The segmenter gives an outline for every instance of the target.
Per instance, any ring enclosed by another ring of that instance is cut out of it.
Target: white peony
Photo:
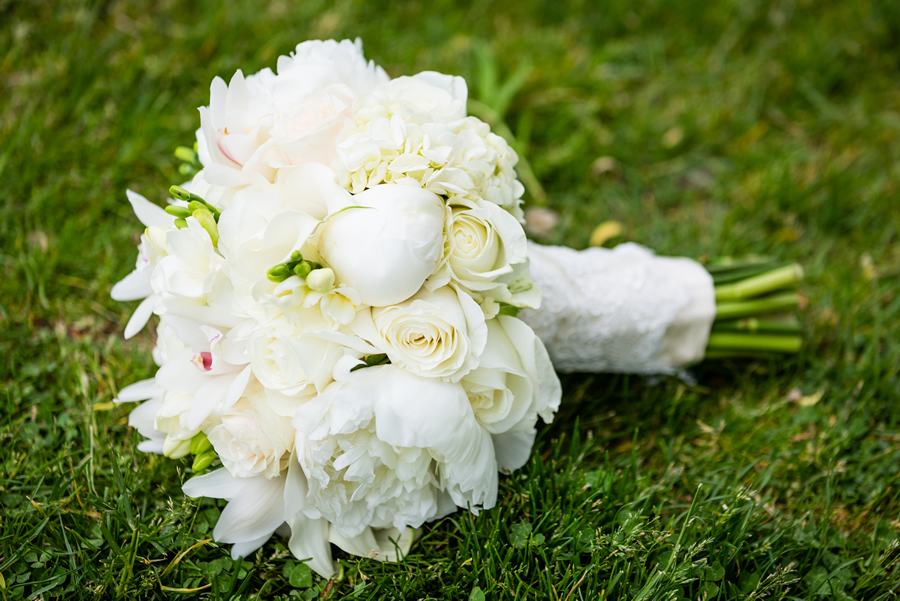
[[[453,510],[453,505],[490,508],[496,501],[497,471],[490,435],[478,425],[461,386],[416,376],[394,366],[383,366],[349,373],[321,395],[299,409],[293,422],[297,432],[296,448],[298,460],[309,483],[308,503],[303,511],[308,518],[325,518],[344,536],[357,536],[367,527],[416,527]]]
[[[406,300],[418,291],[437,266],[442,254],[444,218],[445,210],[440,198],[434,194],[411,186],[382,185],[345,199],[331,209],[332,215],[324,225],[319,238],[318,251],[325,263],[334,270],[338,281],[358,292],[361,303],[373,306],[388,306]]]
[[[221,186],[240,186],[274,180],[278,168],[310,162],[328,163],[335,154],[335,139],[350,111],[355,98],[388,81],[388,77],[381,68],[364,59],[361,42],[312,41],[299,44],[292,55],[279,57],[276,76],[268,68],[245,78],[239,70],[228,85],[220,78],[215,78],[210,89],[210,106],[200,108],[201,126],[197,133],[198,149],[206,181]]]
[[[449,286],[430,292],[423,289],[409,300],[394,306],[374,308],[366,312],[360,312],[351,327],[360,336],[383,350],[393,363],[411,372],[422,376],[456,381],[476,367],[485,345],[487,333],[483,312],[470,296]]]

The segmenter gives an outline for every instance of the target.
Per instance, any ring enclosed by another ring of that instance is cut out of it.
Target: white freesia
[[[388,307],[374,308],[369,312],[360,312],[352,325],[355,332],[383,350],[393,363],[411,372],[422,376],[456,381],[476,367],[486,342],[487,332],[483,312],[470,296],[449,286],[430,292],[423,289],[406,302]]]
[[[222,186],[240,186],[273,180],[279,167],[310,162],[328,163],[335,154],[335,140],[345,118],[349,117],[354,98],[389,80],[383,70],[364,59],[361,42],[312,41],[299,44],[292,55],[279,57],[276,76],[269,68],[247,78],[239,70],[228,85],[218,77],[214,79],[210,92],[210,106],[200,108],[201,126],[197,133],[198,149],[206,181]]]
[[[126,195],[139,219],[147,228],[142,236],[138,249],[138,256],[134,271],[114,286],[111,291],[111,296],[114,300],[125,301],[144,299],[132,316],[125,328],[125,338],[129,339],[138,333],[146,324],[157,301],[156,295],[151,284],[151,275],[161,255],[160,249],[151,242],[150,235],[155,232],[163,232],[165,228],[172,228],[175,218],[134,191],[127,190]]]
[[[187,228],[166,230],[165,235],[165,246],[166,256],[158,260],[151,277],[151,283],[157,298],[154,313],[181,316],[202,321],[218,327],[232,327],[238,320],[231,311],[230,304],[232,284],[222,271],[225,261],[213,243],[209,233],[193,216],[186,219]]]
[[[342,203],[334,206],[330,217],[323,227],[319,239],[318,253],[337,276],[337,281],[355,290],[363,304],[374,306],[388,306],[404,301],[417,292],[430,274],[435,270],[442,253],[445,210],[439,197],[432,193],[415,187],[396,185],[382,185],[345,199]]]

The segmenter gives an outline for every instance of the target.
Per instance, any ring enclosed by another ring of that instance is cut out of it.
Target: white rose
[[[551,422],[561,400],[561,386],[543,344],[529,327],[519,319],[507,316],[500,316],[487,322],[488,340],[478,368],[466,375],[461,382],[469,398],[475,416],[481,425],[493,435],[496,456],[500,467],[508,470],[519,469],[527,460],[530,454],[538,416],[546,423]]]
[[[513,216],[495,204],[485,201],[473,202],[455,198],[447,224],[448,233],[442,268],[430,278],[427,287],[433,288],[452,280],[463,286],[479,299],[489,297],[497,301],[521,307],[533,307],[540,304],[540,290],[528,280],[526,236],[521,226]]]
[[[230,410],[221,416],[221,423],[208,432],[208,438],[225,468],[234,476],[240,478],[248,478],[261,475],[271,479],[279,476],[282,466],[282,459],[286,460],[293,448],[293,429],[288,418],[278,416],[267,407],[264,392],[257,386]]]
[[[331,211],[332,215],[323,227],[319,239],[318,253],[334,271],[338,282],[347,285],[358,293],[363,304],[374,306],[394,305],[407,299],[418,291],[426,279],[435,269],[442,255],[443,237],[444,207],[440,198],[434,194],[416,187],[396,185],[380,185],[356,195]],[[366,208],[345,208],[349,206],[357,206]]]
[[[248,349],[250,353],[251,365],[254,374],[261,384],[267,388],[281,391],[285,395],[291,396],[300,393],[307,385],[308,376],[300,356],[302,350],[294,339],[292,328],[268,328],[255,331],[248,340]]]
[[[357,334],[383,350],[394,364],[421,376],[457,381],[476,366],[485,345],[487,333],[483,312],[468,294],[446,287],[430,292],[424,289],[404,303],[390,307],[374,308],[370,312],[360,312],[352,326]]]
[[[326,330],[307,333],[293,327],[286,320],[279,320],[271,326],[257,329],[249,335],[248,346],[253,373],[263,386],[282,395],[291,397],[313,395],[325,389],[333,380],[332,374],[337,362],[346,355],[356,357],[377,353],[377,349],[352,336]]]
[[[476,417],[483,426],[494,435],[512,431],[532,431],[539,413],[549,419],[558,407],[561,391],[558,381],[541,343],[527,325],[514,317],[500,316],[487,322],[488,334],[487,343],[478,368],[463,377],[462,383],[467,392]]]

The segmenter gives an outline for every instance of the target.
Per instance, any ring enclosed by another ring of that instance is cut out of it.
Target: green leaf
[[[712,565],[707,567],[705,571],[705,576],[707,581],[712,582],[722,580],[725,574],[725,570],[718,561],[714,561]]]
[[[749,593],[755,590],[759,584],[761,578],[759,573],[753,572],[743,572],[739,578],[738,585],[742,593]]]
[[[532,524],[526,520],[513,525],[511,529],[510,542],[514,547],[520,549],[525,547],[528,545],[530,536],[532,531]]]
[[[484,592],[480,589],[481,588],[477,586],[472,589],[469,597],[469,601],[485,601],[485,596]]]
[[[713,583],[707,582],[701,586],[701,594],[705,596],[706,599],[710,599],[718,595],[719,590],[719,586]]]
[[[292,587],[297,588],[307,588],[312,586],[312,572],[309,566],[304,563],[300,563],[294,565],[289,574],[289,582]]]

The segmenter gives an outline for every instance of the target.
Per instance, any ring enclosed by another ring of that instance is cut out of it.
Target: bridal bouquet
[[[267,69],[246,78],[239,70],[228,84],[216,77],[208,107],[201,107],[196,153],[202,168],[184,187],[174,186],[165,210],[130,190],[127,196],[144,227],[135,270],[112,289],[115,300],[143,300],[126,327],[126,338],[136,334],[154,313],[160,317],[153,357],[159,368],[154,378],[121,389],[118,401],[142,401],[128,422],[147,438],[138,448],[176,459],[192,454],[194,477],[184,484],[185,494],[229,500],[213,532],[217,542],[233,543],[232,556],[245,556],[278,532],[289,534],[291,551],[325,577],[333,572],[330,543],[358,555],[394,560],[409,548],[415,528],[463,507],[474,512],[495,506],[499,470],[515,470],[529,458],[538,418],[550,422],[561,398],[560,385],[543,344],[516,313],[540,305],[540,292],[530,279],[515,152],[483,122],[466,114],[467,87],[463,79],[431,72],[393,79],[363,56],[360,42],[311,41],[278,60],[277,74]]]
[[[526,242],[516,153],[481,120],[467,115],[466,81],[431,71],[393,79],[363,56],[360,42],[311,41],[278,60],[277,69],[212,82],[210,105],[201,108],[195,148],[176,151],[192,181],[172,188],[165,210],[130,190],[127,195],[144,229],[135,270],[111,290],[115,300],[142,300],[124,331],[129,339],[157,314],[156,377],[122,388],[118,401],[141,401],[128,422],[147,438],[138,448],[175,459],[191,455],[193,477],[183,485],[185,494],[229,500],[212,534],[239,558],[260,547],[276,532],[290,537],[290,550],[324,577],[333,573],[331,543],[352,554],[394,561],[408,550],[417,527],[462,508],[475,512],[495,506],[499,472],[519,469],[530,456],[537,420],[551,421],[561,399],[556,371],[673,373],[706,357],[796,351],[800,342],[797,323],[779,315],[797,305],[798,266],[758,262],[702,266],[691,259],[659,257],[637,244],[581,251]]]

